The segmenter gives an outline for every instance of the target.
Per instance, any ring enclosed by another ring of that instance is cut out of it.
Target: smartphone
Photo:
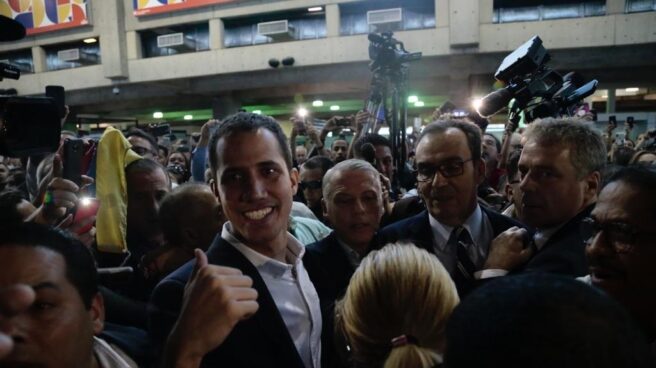
[[[76,209],[73,221],[73,224],[78,224],[91,217],[96,215],[98,211],[99,207],[99,201],[95,198],[83,197],[79,199]],[[79,235],[83,234],[89,231],[94,225],[95,221],[88,224],[77,230],[76,233]]]
[[[72,181],[79,186],[81,185],[82,163],[82,159],[84,151],[84,144],[82,139],[74,138],[75,139],[67,138],[64,143],[63,154],[62,161],[63,159],[63,167],[62,178]]]
[[[52,98],[56,106],[58,113],[59,119],[64,118],[65,114],[65,92],[64,87],[60,86],[49,85],[45,87],[45,91],[46,97]]]

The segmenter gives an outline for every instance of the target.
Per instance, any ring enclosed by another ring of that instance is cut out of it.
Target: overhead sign
[[[234,0],[133,0],[134,15],[139,16],[156,14],[187,9],[204,6],[226,3],[236,1]]]
[[[86,25],[89,23],[87,10],[90,0],[0,0],[0,14],[13,19],[21,23],[26,29],[27,35],[31,35]]]

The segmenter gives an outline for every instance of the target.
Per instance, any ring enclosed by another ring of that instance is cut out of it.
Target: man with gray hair
[[[601,135],[588,124],[574,119],[558,119],[548,118],[530,124],[524,134],[525,144],[519,160],[520,183],[519,188],[522,199],[521,221],[537,230],[529,245],[534,253],[529,258],[525,252],[526,230],[512,227],[497,237],[492,244],[491,254],[486,263],[486,268],[499,270],[498,276],[508,271],[521,272],[549,272],[572,276],[584,276],[588,271],[584,248],[585,235],[580,232],[581,221],[589,215],[596,201],[601,181],[601,171],[606,161],[606,151]]]
[[[323,179],[322,188],[323,193],[322,206],[324,217],[330,224],[334,231],[324,239],[308,246],[308,252],[316,254],[325,271],[334,282],[334,299],[342,298],[352,275],[362,259],[370,250],[372,241],[378,229],[383,212],[383,203],[381,185],[379,174],[376,168],[366,161],[355,159],[349,159],[339,163],[327,171]]]

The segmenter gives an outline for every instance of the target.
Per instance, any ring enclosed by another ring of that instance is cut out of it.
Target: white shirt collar
[[[477,204],[475,209],[473,212],[462,225],[469,233],[475,245],[478,246],[478,242],[480,241],[480,234],[482,233],[483,221],[483,214],[479,204]],[[443,224],[436,220],[429,212],[429,220],[431,228],[433,229],[434,237],[438,238],[436,243],[438,248],[443,251],[446,247],[446,244],[454,228],[454,227]]]
[[[554,227],[549,228],[536,231],[533,238],[533,241],[537,249],[540,250],[548,241],[564,224],[561,224]]]

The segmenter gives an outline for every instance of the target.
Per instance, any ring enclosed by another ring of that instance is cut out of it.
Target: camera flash
[[[308,110],[302,107],[297,110],[297,114],[298,116],[303,118],[307,116],[308,114]]]
[[[91,204],[91,199],[87,197],[84,197],[80,199],[80,204],[83,206],[87,206]]]

